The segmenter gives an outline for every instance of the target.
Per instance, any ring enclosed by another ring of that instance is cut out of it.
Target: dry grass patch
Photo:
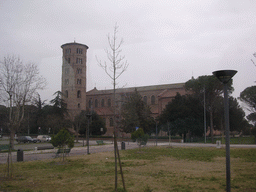
[[[176,148],[154,147],[152,148],[142,148],[141,151],[137,150],[132,150],[120,151],[125,180],[127,191],[141,192],[160,191],[225,191],[226,180],[225,175],[225,153],[224,149],[207,148]],[[14,176],[11,180],[5,179],[0,184],[0,191],[21,191],[26,192],[39,191],[43,192],[58,191],[74,191],[114,191],[114,156],[113,152],[100,153],[73,157],[68,157],[64,163],[61,163],[59,159],[43,161],[21,162],[14,164]],[[241,150],[231,149],[231,183],[232,191],[256,191],[256,167],[255,163],[256,159],[256,149],[247,149]],[[122,187],[121,178],[119,174],[119,186]],[[0,165],[2,171],[5,165]],[[1,178],[4,173],[0,173]]]
[[[143,191],[143,186],[149,186],[155,191],[183,191],[181,190],[189,191],[193,191],[193,189],[205,191],[211,190],[216,190],[220,191],[223,190],[223,186],[218,184],[221,180],[225,180],[225,166],[219,166],[219,162],[197,162],[185,160],[178,160],[174,158],[166,157],[161,157],[157,162],[151,163],[146,164],[146,165],[130,169],[126,174],[126,177],[134,178],[132,183],[133,187],[132,191]]]

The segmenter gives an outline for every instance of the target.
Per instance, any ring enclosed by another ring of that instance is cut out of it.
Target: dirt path
[[[23,151],[23,161],[32,161],[36,160],[53,159],[56,157],[56,153],[57,149],[51,149],[53,150],[49,150],[35,151],[36,150],[30,151]],[[89,149],[89,153],[97,153],[102,152],[113,151],[114,149],[114,145],[112,144],[105,144],[107,145],[90,146]],[[87,155],[87,148],[86,146],[84,147],[76,147],[72,148],[71,152],[70,152],[69,156],[86,155]],[[0,164],[3,164],[7,162],[8,153],[3,153],[1,154],[0,155]],[[125,149],[129,149],[136,148],[138,147],[136,143],[127,143],[126,142]],[[12,160],[13,162],[17,162],[17,152],[13,152],[12,155]],[[119,150],[121,150],[121,143],[118,143]]]
[[[49,150],[37,150],[23,151],[23,161],[32,161],[36,160],[53,159],[56,157],[56,153],[57,149],[53,149]],[[113,151],[114,150],[114,146],[112,142],[111,141],[107,142],[106,143],[105,141],[106,145],[96,145],[96,141],[90,143],[89,152],[92,153],[98,153],[102,152]],[[173,147],[216,147],[216,144],[212,144],[192,143],[171,143],[170,145]],[[87,146],[83,147],[81,143],[72,148],[72,149],[70,153],[70,156],[83,155],[87,155]],[[125,149],[129,149],[138,148],[138,144],[131,142],[125,142]],[[0,153],[0,164],[2,164],[7,163],[7,159],[8,153]],[[256,145],[232,145],[229,147],[240,148],[256,148]],[[12,155],[12,160],[13,162],[17,162],[17,152],[13,152]],[[156,145],[161,146],[161,145],[167,146],[170,144],[167,142],[160,142]],[[155,146],[156,143],[151,141],[152,142],[148,142],[146,146]],[[121,142],[118,142],[118,145],[120,151],[121,149]],[[225,145],[221,145],[221,148],[225,148]],[[31,148],[32,144],[30,147]]]

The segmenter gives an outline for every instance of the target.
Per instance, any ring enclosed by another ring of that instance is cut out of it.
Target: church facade
[[[95,88],[86,92],[86,55],[88,46],[74,42],[75,43],[68,43],[61,46],[63,50],[62,79],[62,93],[64,93],[64,100],[67,104],[67,108],[71,116],[75,117],[74,116],[84,110],[88,109],[93,110],[102,117],[106,124],[107,131],[105,135],[109,136],[113,135],[114,126],[113,119],[114,114],[113,105],[114,107],[113,89],[103,90],[99,90]],[[177,84],[168,84],[147,86],[124,88],[120,88],[116,90],[116,96],[117,114],[120,114],[121,106],[126,99],[130,95],[137,89],[141,96],[143,100],[150,108],[152,113],[152,117],[157,118],[155,117],[159,116],[167,104],[172,101],[172,100],[178,92],[183,96],[186,92],[184,87],[185,83],[179,83]]]

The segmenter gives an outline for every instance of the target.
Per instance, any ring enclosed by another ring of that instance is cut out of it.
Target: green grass
[[[225,191],[225,149],[207,148],[195,148],[145,147],[141,149],[125,150],[120,151],[126,187],[126,191],[140,191],[144,192],[167,191]],[[73,157],[68,157],[64,163],[59,159],[39,161],[13,163],[13,177],[10,179],[5,177],[7,164],[0,164],[0,191],[42,192],[55,191],[110,191],[114,191],[114,156],[113,152],[100,153]],[[256,191],[256,149],[237,149],[231,148],[231,185],[232,191]],[[122,188],[120,173],[118,176],[118,191],[124,191]]]
[[[249,136],[251,137],[230,137],[230,144],[255,144],[255,137],[253,136]],[[205,142],[205,138],[193,138],[193,142],[199,143],[203,143]],[[218,138],[214,138],[214,142],[215,144],[217,140],[221,140],[222,144],[225,144],[225,135],[222,139],[222,137]],[[210,137],[207,137],[206,143],[211,143],[212,142]]]
[[[253,137],[231,137],[230,140],[230,144],[255,144],[255,137],[251,136]],[[225,139],[224,140],[225,142]]]
[[[225,150],[224,148],[220,149],[210,148],[162,148],[160,151],[159,148],[144,148],[140,153],[140,149],[136,149],[127,151],[127,156],[126,154],[125,159],[138,159],[153,160],[158,161],[156,160],[162,156],[167,157],[173,157],[177,159],[183,159],[199,161],[203,161],[210,162],[214,160],[214,158],[219,157],[225,157]],[[236,158],[240,158],[245,160],[249,162],[256,162],[256,149],[231,149],[230,156]]]
[[[147,160],[156,161],[159,159],[157,158],[166,157],[173,157],[177,159],[197,160],[198,161],[212,161],[214,157],[220,156],[224,156],[225,151],[223,149],[217,150],[214,148],[161,148],[161,150],[158,149],[160,148],[144,148],[142,152],[141,150],[141,153],[139,149],[129,150],[126,155],[125,159],[143,159]]]

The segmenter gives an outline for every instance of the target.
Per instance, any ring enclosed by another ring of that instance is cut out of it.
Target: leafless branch
[[[251,59],[252,63],[256,66],[255,62]]]
[[[118,79],[123,73],[127,68],[129,65],[127,61],[124,61],[125,58],[126,57],[121,55],[122,50],[121,47],[124,42],[123,39],[120,39],[119,43],[117,35],[118,31],[118,26],[116,25],[115,24],[113,36],[109,36],[111,35],[109,33],[107,37],[108,38],[108,42],[110,49],[111,50],[105,49],[105,51],[109,62],[108,64],[105,60],[104,64],[101,60],[100,61],[96,55],[96,58],[97,62],[101,68],[103,68],[107,75],[114,81]]]
[[[23,119],[24,115],[24,108],[26,104],[32,102],[33,97],[37,91],[44,88],[46,84],[46,80],[39,75],[39,71],[36,65],[32,63],[24,64],[19,57],[11,56],[6,56],[0,63],[0,85],[1,95],[3,96],[3,100],[9,101],[8,107],[10,107],[9,114],[9,129],[11,133],[11,144],[13,148],[14,132],[19,129],[20,124]]]
[[[108,39],[108,43],[110,48],[109,50],[107,49],[105,50],[109,63],[105,62],[104,63],[96,57],[96,59],[100,67],[103,68],[107,75],[113,80],[114,94],[114,140],[115,166],[115,191],[117,188],[117,159],[116,155],[118,155],[119,159],[120,169],[122,177],[124,189],[125,189],[125,187],[120,160],[116,139],[116,111],[117,107],[116,96],[116,81],[123,73],[127,69],[128,65],[129,65],[127,61],[124,61],[125,57],[121,55],[122,49],[121,51],[121,47],[124,41],[121,38],[119,42],[118,39],[117,35],[118,31],[118,26],[116,25],[115,24],[114,31],[112,38],[109,33],[107,37]]]

